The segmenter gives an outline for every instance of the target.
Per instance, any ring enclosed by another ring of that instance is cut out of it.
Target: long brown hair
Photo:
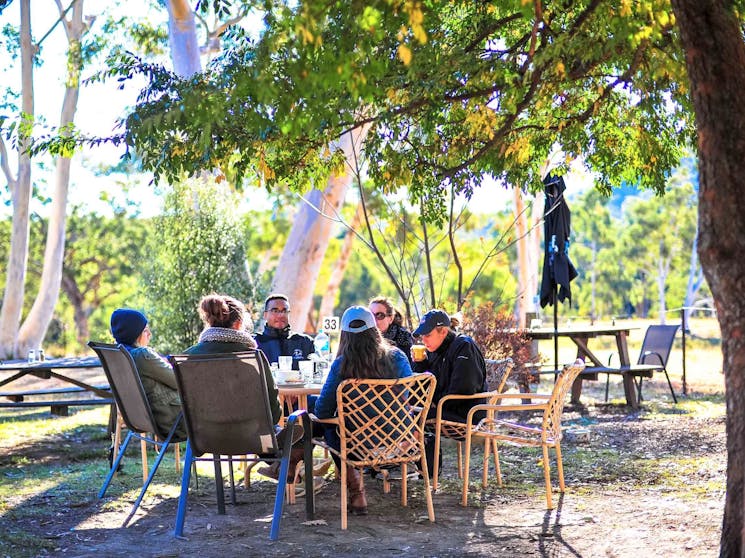
[[[358,333],[341,331],[337,357],[342,357],[340,364],[340,375],[342,379],[382,379],[395,377],[392,364],[392,351],[396,350],[381,335],[378,329],[374,327]]]

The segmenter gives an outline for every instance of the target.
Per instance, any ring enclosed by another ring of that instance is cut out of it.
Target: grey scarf
[[[239,343],[247,345],[254,350],[258,346],[252,336],[245,330],[236,330],[231,328],[213,327],[208,327],[202,331],[199,337],[199,343],[210,342]]]

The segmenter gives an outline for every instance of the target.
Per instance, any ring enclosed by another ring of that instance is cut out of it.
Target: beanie
[[[114,311],[111,316],[110,325],[113,336],[117,342],[126,345],[132,345],[144,330],[148,323],[148,321],[144,314],[134,309],[121,308]]]

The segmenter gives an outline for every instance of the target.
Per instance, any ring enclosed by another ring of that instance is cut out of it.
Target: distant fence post
[[[682,339],[682,394],[687,395],[686,366],[686,331],[687,327],[686,320],[686,308],[684,307],[680,309],[681,315]]]

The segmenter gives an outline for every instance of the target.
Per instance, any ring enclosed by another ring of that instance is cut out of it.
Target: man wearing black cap
[[[471,337],[461,334],[456,334],[451,328],[451,320],[447,313],[441,310],[436,309],[428,312],[423,316],[413,335],[420,337],[427,350],[425,358],[417,361],[414,355],[413,368],[415,372],[429,371],[437,377],[437,385],[430,413],[434,417],[438,401],[446,395],[455,394],[469,395],[486,391],[486,368],[482,353]],[[464,422],[471,407],[485,402],[481,400],[457,400],[447,403],[443,410],[443,419]]]
[[[430,371],[438,380],[428,418],[435,418],[438,401],[445,396],[453,394],[469,395],[486,391],[486,368],[482,353],[471,337],[461,334],[456,334],[451,328],[451,320],[447,313],[435,308],[424,315],[413,335],[421,338],[421,342],[426,348],[426,355],[418,359],[416,354],[412,352],[413,370],[418,373]],[[443,408],[442,419],[465,423],[470,407],[486,402],[482,399],[448,401]],[[425,446],[427,453],[427,460],[430,477],[434,461],[434,434],[426,433]],[[441,455],[436,458],[441,461]]]
[[[157,434],[164,438],[181,412],[181,402],[179,397],[175,375],[169,363],[148,346],[152,335],[145,315],[137,310],[126,308],[119,308],[112,313],[110,323],[112,334],[116,342],[124,346],[133,358],[152,411],[156,424],[161,431]],[[174,433],[175,440],[185,440],[187,436],[183,420]]]

